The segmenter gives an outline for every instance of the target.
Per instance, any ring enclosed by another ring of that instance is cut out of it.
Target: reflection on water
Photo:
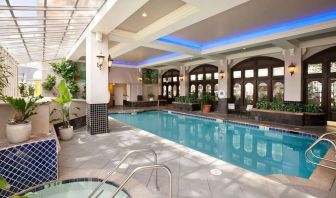
[[[180,115],[170,114],[163,112],[151,111],[149,112],[139,113],[135,115],[127,114],[111,114],[116,119],[147,131],[186,146],[252,171],[263,175],[278,174],[278,173],[308,178],[311,174],[315,167],[311,164],[307,163],[304,156],[304,151],[313,143],[314,139],[306,137],[272,131],[265,131],[254,128],[234,124],[222,123]],[[328,145],[321,145],[314,151],[322,156],[327,152]]]

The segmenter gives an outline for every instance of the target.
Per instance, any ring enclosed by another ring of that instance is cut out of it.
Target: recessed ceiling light
[[[142,17],[147,17],[147,13],[145,12],[143,12],[142,15]]]

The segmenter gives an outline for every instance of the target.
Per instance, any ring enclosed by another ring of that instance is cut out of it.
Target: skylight
[[[0,45],[4,48],[20,63],[24,63],[36,61],[44,61],[57,59],[65,57],[67,53],[75,43],[106,0],[18,0],[0,0],[0,28],[3,32],[0,32]]]

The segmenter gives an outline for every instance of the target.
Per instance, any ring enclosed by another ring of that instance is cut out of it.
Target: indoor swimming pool
[[[267,128],[267,127],[247,125],[224,121],[179,114],[178,113],[161,111],[145,111],[145,112],[126,114],[110,114],[110,117],[119,121],[154,134],[177,143],[238,166],[265,176],[273,174],[281,174],[309,178],[315,168],[315,166],[307,162],[304,155],[305,150],[313,143],[316,138],[310,135],[298,134]],[[314,151],[321,156],[324,156],[329,147],[326,143],[316,147]]]

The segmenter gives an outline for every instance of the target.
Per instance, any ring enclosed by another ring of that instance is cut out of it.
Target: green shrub
[[[78,91],[79,93],[79,88],[77,82],[74,80],[72,80],[66,83],[68,88],[69,88],[71,94],[75,99],[77,96]]]
[[[34,96],[35,92],[35,89],[31,84],[28,88],[28,95],[30,96]]]
[[[44,82],[42,83],[42,87],[47,90],[51,91],[54,87],[56,84],[56,76],[52,75],[49,74]]]
[[[20,82],[18,86],[19,92],[22,98],[23,97],[27,97],[28,96],[27,87],[25,83],[21,82]]]
[[[306,112],[317,113],[324,112],[322,108],[319,106],[312,104],[306,104],[294,103],[286,104],[279,102],[258,101],[256,105],[257,110],[258,109],[271,110],[278,111],[297,112]]]
[[[77,65],[75,62],[69,61],[64,59],[60,62],[54,63],[50,63],[51,66],[53,71],[61,76],[65,81],[73,97],[76,97],[78,92],[79,92],[79,88],[77,84],[76,79],[77,78],[79,73]]]
[[[212,95],[210,94],[212,93],[204,92],[202,95],[202,99],[201,97],[200,102],[201,106],[208,104],[210,104],[216,100],[216,97]]]
[[[198,103],[197,99],[194,93],[191,93],[186,96],[180,96],[175,98],[176,103],[177,102],[184,103]]]

